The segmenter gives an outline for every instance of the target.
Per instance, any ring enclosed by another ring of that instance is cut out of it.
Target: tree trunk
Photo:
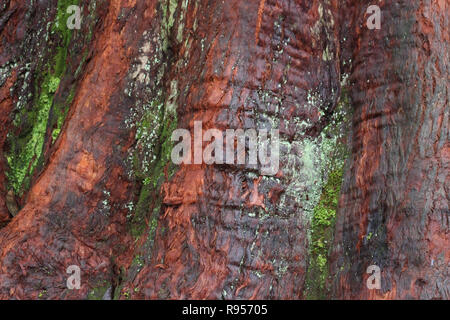
[[[306,0],[196,1],[178,0],[15,1],[5,0],[0,5],[0,299],[112,299],[280,299],[331,298],[448,298],[448,156],[448,15],[445,8],[449,1],[383,1],[381,30],[366,29],[368,1]],[[202,122],[203,133],[209,129],[279,129],[280,163],[275,175],[266,174],[260,165],[218,164],[174,164],[170,156],[175,143],[171,139],[174,129],[186,129],[194,136],[194,122]],[[373,264],[382,268],[381,290],[366,289],[367,267]],[[68,29],[69,5],[81,6],[81,29]],[[75,291],[67,286],[71,265],[81,269],[81,288]],[[334,223],[340,189],[339,211]],[[343,176],[343,163],[349,153]]]
[[[369,1],[349,1],[350,12],[343,12],[345,21],[353,21],[344,27],[349,41],[343,51],[351,58],[350,83],[350,98],[353,111],[351,154],[344,177],[335,232],[335,239],[331,257],[332,297],[344,299],[448,299],[450,295],[449,278],[450,264],[449,243],[449,161],[450,157],[448,69],[449,65],[448,1],[385,1],[381,7],[382,21],[381,30],[370,30],[361,26],[367,18],[365,14]],[[370,274],[365,272],[370,265],[377,265],[381,271],[381,288],[369,290],[366,284]]]
[[[173,101],[177,106],[178,127],[194,132],[194,121],[202,121],[203,129],[280,129],[280,169],[276,176],[263,175],[259,167],[232,165],[182,165],[176,169],[173,178],[162,186],[161,208],[155,216],[154,227],[144,235],[147,246],[138,251],[137,260],[141,261],[143,268],[132,273],[120,292],[133,298],[248,299],[296,299],[304,297],[304,287],[308,258],[307,229],[313,201],[320,193],[321,171],[315,167],[321,159],[311,150],[318,144],[317,137],[328,122],[337,103],[339,91],[339,70],[335,58],[338,45],[335,34],[334,14],[337,8],[324,1],[263,1],[207,1],[189,2],[187,7],[180,3],[175,10],[171,36],[174,54],[167,82],[172,85],[165,103],[166,109]]]
[[[133,133],[123,124],[130,111],[130,106],[124,97],[126,78],[132,57],[136,55],[141,34],[150,25],[154,3],[146,4],[140,2],[135,9],[139,15],[128,17],[126,21],[117,17],[126,10],[126,3],[99,1],[82,4],[85,14],[81,30],[68,34],[65,26],[67,1],[51,1],[25,4],[8,0],[2,14],[10,19],[2,31],[2,61],[6,61],[7,85],[20,73],[19,87],[6,98],[5,111],[9,109],[8,101],[18,101],[9,119],[17,118],[15,130],[11,130],[11,142],[5,153],[15,161],[10,164],[9,185],[22,197],[23,209],[0,233],[1,298],[86,298],[93,287],[109,286],[126,254],[131,238],[127,231],[126,218],[128,211],[125,206],[133,196],[133,183],[127,176],[127,170],[124,160],[134,140]],[[82,274],[81,290],[69,290],[66,285],[67,268],[72,265],[80,267]],[[42,164],[26,166],[25,171],[19,166],[23,160],[38,161]],[[58,128],[58,115],[66,116],[65,123]],[[22,148],[21,141],[36,143]],[[25,182],[28,177],[31,186],[28,192]],[[35,152],[30,158],[26,152]]]

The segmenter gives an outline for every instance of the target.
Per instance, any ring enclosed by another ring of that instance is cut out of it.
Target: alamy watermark
[[[371,5],[367,8],[366,12],[369,16],[366,22],[367,28],[371,30],[377,29],[377,30],[381,29],[381,8],[377,5]],[[68,18],[66,22],[67,27],[71,30],[76,29],[80,30],[81,26],[81,8],[77,5],[71,5],[67,7],[66,13],[71,14]]]
[[[369,265],[365,273],[370,274],[366,282],[367,288],[370,290],[377,289],[381,289],[381,270],[379,266],[375,265]]]
[[[76,29],[80,30],[81,26],[81,8],[77,5],[69,5],[66,11],[68,14],[72,14],[68,18],[66,22],[67,28],[71,30]]]
[[[75,265],[71,265],[66,269],[66,273],[71,275],[67,278],[66,284],[68,289],[72,290],[76,289],[80,289],[81,285],[81,270],[79,266]]]
[[[172,161],[176,164],[213,164],[246,165],[252,166],[256,168],[259,164],[259,169],[262,175],[267,175],[271,176],[276,175],[279,169],[279,130],[256,129],[228,129],[224,132],[217,129],[209,129],[203,132],[202,121],[194,121],[194,135],[193,139],[189,130],[185,129],[177,129],[173,131],[171,139],[174,142],[178,142],[174,147],[171,154]],[[203,149],[203,142],[209,143]]]
[[[367,20],[367,28],[371,30],[376,29],[378,30],[381,29],[381,10],[379,6],[375,5],[370,5],[367,9],[366,13],[370,15]]]

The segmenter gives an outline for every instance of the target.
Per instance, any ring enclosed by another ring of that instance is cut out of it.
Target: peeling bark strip
[[[332,297],[348,299],[401,299],[410,298],[433,299],[450,299],[449,277],[450,273],[449,208],[450,183],[449,172],[450,149],[449,134],[449,87],[448,76],[449,64],[448,1],[384,1],[381,6],[382,18],[380,30],[369,30],[362,26],[366,18],[364,14],[369,1],[349,1],[347,5],[355,14],[349,37],[354,39],[347,44],[344,52],[352,50],[351,88],[350,95],[354,110],[352,157],[343,184],[332,259]],[[366,285],[366,270],[369,265],[376,265],[381,268],[381,290],[369,290]]]
[[[168,82],[175,83],[178,126],[193,132],[194,121],[202,121],[203,129],[280,129],[281,147],[281,169],[276,177],[262,176],[259,168],[233,165],[181,165],[170,182],[163,184],[163,204],[154,238],[154,245],[143,252],[143,258],[150,257],[148,262],[126,282],[121,292],[123,298],[205,299],[220,298],[264,298],[295,299],[302,298],[307,261],[307,229],[313,201],[320,193],[319,173],[314,171],[318,161],[308,148],[314,146],[314,142],[335,107],[339,93],[338,68],[334,58],[338,54],[334,26],[335,7],[324,1],[265,1],[263,9],[259,1],[236,1],[199,1],[179,2],[175,10],[173,29],[170,37],[175,56]]]

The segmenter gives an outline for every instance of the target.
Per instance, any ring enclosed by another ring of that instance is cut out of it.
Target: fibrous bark
[[[302,298],[308,257],[307,231],[310,211],[307,195],[313,197],[319,187],[318,176],[314,167],[319,159],[306,150],[325,126],[337,102],[339,91],[338,65],[333,58],[338,50],[334,29],[334,6],[323,1],[304,2],[300,1],[231,1],[221,2],[199,1],[176,7],[173,27],[175,55],[168,81],[176,84],[179,93],[176,98],[178,126],[193,131],[193,121],[202,121],[203,129],[216,128],[223,130],[257,128],[280,129],[281,141],[281,168],[276,176],[263,176],[258,168],[233,165],[181,165],[171,180],[162,186],[162,206],[154,234],[146,235],[155,238],[154,245],[141,254],[147,258],[143,268],[132,277],[122,290],[137,298],[251,299],[260,298],[295,299]]]
[[[46,151],[44,142],[41,146],[46,153],[45,168],[32,185],[24,201],[24,207],[11,223],[0,231],[1,250],[0,255],[0,298],[85,298],[92,287],[110,283],[116,272],[115,266],[119,265],[130,240],[126,225],[126,215],[128,211],[124,206],[132,196],[132,184],[127,177],[124,162],[129,147],[133,142],[132,132],[122,123],[129,112],[129,106],[123,97],[124,78],[128,69],[128,64],[137,47],[136,20],[141,21],[141,27],[150,20],[153,10],[139,10],[139,17],[129,18],[126,23],[116,17],[127,7],[127,2],[98,2],[90,8],[86,2],[82,8],[99,19],[91,21],[86,15],[84,29],[78,31],[68,51],[74,50],[63,63],[67,64],[67,71],[59,84],[55,98],[70,89],[71,81],[76,81],[75,92],[65,123],[56,142]],[[43,55],[46,51],[45,33],[50,41],[58,41],[58,34],[49,34],[49,30],[44,28],[48,19],[55,19],[57,2],[43,4],[31,3],[25,5],[11,1],[6,4],[6,12],[12,12],[10,21],[20,21],[25,33],[34,35],[29,37],[38,43],[20,43],[20,39],[14,39],[19,45],[19,59],[11,68],[14,74],[26,68],[27,50]],[[83,285],[80,290],[69,290],[66,285],[66,270],[71,264],[81,267]],[[43,121],[47,133],[43,139],[51,139],[51,119]],[[8,27],[2,33],[3,45],[8,39]],[[45,88],[41,89],[30,93],[41,97]],[[77,68],[82,68],[83,76],[76,79]],[[82,38],[90,32],[94,35],[92,40]],[[4,49],[2,59],[12,59]],[[84,51],[85,55],[84,65],[79,61]],[[143,3],[136,9],[147,8]],[[56,106],[54,100],[49,114]],[[13,16],[26,11],[25,15]],[[41,15],[48,18],[40,21]],[[49,72],[54,73],[54,69],[50,67]],[[13,91],[11,100],[16,97]],[[66,6],[59,9],[65,11]]]
[[[331,258],[332,297],[348,299],[370,299],[374,298],[395,299],[448,299],[450,294],[449,277],[450,272],[449,237],[449,161],[450,157],[448,72],[449,62],[448,1],[384,1],[382,5],[382,24],[380,30],[371,30],[361,26],[367,18],[366,11],[370,1],[348,1],[349,12],[341,11],[348,22],[344,28],[348,40],[343,49],[347,59],[351,59],[349,94],[353,112],[351,154],[343,182],[335,232],[335,240]],[[381,270],[381,289],[369,290],[365,283],[369,275],[366,271],[370,265],[377,265]]]
[[[448,298],[448,156],[448,1],[384,1],[380,5],[382,12],[382,29],[370,31],[366,26],[368,1],[307,0],[195,1],[183,0],[5,1],[0,5],[0,271],[0,299],[44,298],[53,299],[85,298],[242,299],[369,298]],[[280,129],[280,169],[274,177],[263,173],[260,166],[222,164],[174,165],[171,160],[173,129],[184,128],[193,133],[196,120],[206,129]],[[368,290],[366,267],[375,264],[382,269],[382,290]],[[67,7],[76,4],[82,8],[81,30],[66,29]],[[70,290],[66,285],[68,266],[81,267],[81,290]],[[12,219],[10,201],[16,202],[20,212]],[[342,184],[342,162],[349,153]],[[341,193],[336,225],[334,219],[340,189]]]

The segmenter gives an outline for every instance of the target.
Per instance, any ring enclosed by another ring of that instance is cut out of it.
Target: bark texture
[[[124,206],[134,194],[130,192],[132,184],[127,177],[124,162],[127,150],[133,142],[133,133],[124,126],[123,121],[129,112],[129,106],[123,99],[124,78],[127,72],[130,58],[137,49],[136,19],[143,24],[151,18],[152,11],[139,10],[140,14],[148,17],[129,18],[125,23],[116,17],[128,6],[128,1],[98,2],[92,8],[85,3],[83,8],[97,18],[92,21],[86,18],[84,26],[93,30],[81,29],[67,50],[64,63],[68,66],[58,87],[49,114],[54,110],[58,96],[69,90],[72,81],[76,81],[74,95],[65,123],[57,140],[51,147],[45,149],[46,143],[36,147],[46,152],[44,169],[32,185],[24,201],[24,206],[15,219],[0,231],[1,250],[0,255],[0,298],[37,298],[62,299],[87,297],[90,289],[101,285],[105,282],[109,285],[131,238],[127,233],[126,224],[127,210]],[[12,65],[13,75],[27,67],[28,51],[43,56],[47,51],[46,44],[61,40],[61,34],[44,29],[48,19],[56,19],[56,9],[65,11],[66,7],[59,9],[56,1],[23,4],[8,0],[5,11],[11,13],[10,22],[19,21],[27,37],[14,40],[17,45],[18,56],[8,56],[8,52],[4,49],[2,53],[2,59],[19,59]],[[66,285],[66,270],[71,264],[81,267],[84,284],[80,290],[69,290]],[[44,140],[51,139],[51,120],[49,115],[44,121]],[[35,91],[29,90],[36,100],[42,97],[45,86]],[[2,33],[3,49],[9,36],[7,27]],[[38,102],[26,104],[24,108],[42,107]],[[81,77],[75,79],[77,67],[83,68]],[[84,52],[86,56],[84,66],[78,60]],[[92,39],[84,39],[83,34],[93,33]],[[9,100],[15,99],[16,95],[13,91]],[[31,68],[47,68],[31,64]],[[50,66],[49,73],[57,72]],[[47,35],[49,41],[42,43]],[[39,37],[40,32],[49,32]],[[24,126],[20,123],[18,131]]]
[[[331,267],[332,297],[347,299],[448,299],[450,294],[449,189],[450,182],[449,171],[450,150],[449,133],[449,56],[448,1],[384,1],[382,5],[382,25],[380,30],[370,30],[361,26],[367,18],[366,11],[368,1],[348,1],[349,10],[342,18],[351,22],[344,25],[348,40],[343,50],[351,60],[349,93],[353,110],[351,154],[343,182],[335,232],[334,246],[331,257]],[[366,285],[367,267],[376,264],[381,270],[381,290],[369,290]]]
[[[402,298],[449,299],[449,161],[450,153],[448,113],[448,0],[381,1],[382,29],[369,31],[365,25],[369,1],[305,0],[198,1],[180,0],[73,0],[24,1],[6,0],[0,4],[0,299],[209,299]],[[194,121],[201,121],[204,129],[280,129],[280,165],[276,176],[264,175],[260,166],[222,164],[174,165],[170,158],[173,145],[171,134],[177,128],[187,129],[194,135]],[[366,267],[374,264],[382,268],[382,290],[368,290]],[[82,10],[81,30],[67,29],[68,5],[79,5]],[[66,269],[73,264],[81,268],[81,289],[68,290]],[[14,218],[10,211],[14,202],[20,211]],[[349,155],[342,178],[343,159]]]
[[[288,299],[302,299],[308,258],[307,230],[310,210],[307,195],[313,193],[319,177],[312,174],[315,159],[304,160],[302,147],[311,144],[326,124],[337,103],[339,92],[339,69],[335,59],[337,44],[334,27],[335,6],[321,1],[228,1],[224,2],[198,1],[176,8],[172,35],[176,52],[168,82],[176,84],[178,93],[176,98],[178,126],[193,131],[193,121],[202,121],[204,130],[211,128],[226,129],[280,129],[281,141],[281,168],[275,177],[261,175],[260,168],[231,165],[183,165],[177,169],[172,179],[162,186],[162,205],[154,234],[146,235],[155,238],[154,246],[141,254],[148,259],[121,292],[131,292],[131,298],[212,299],[259,299],[263,298]]]

